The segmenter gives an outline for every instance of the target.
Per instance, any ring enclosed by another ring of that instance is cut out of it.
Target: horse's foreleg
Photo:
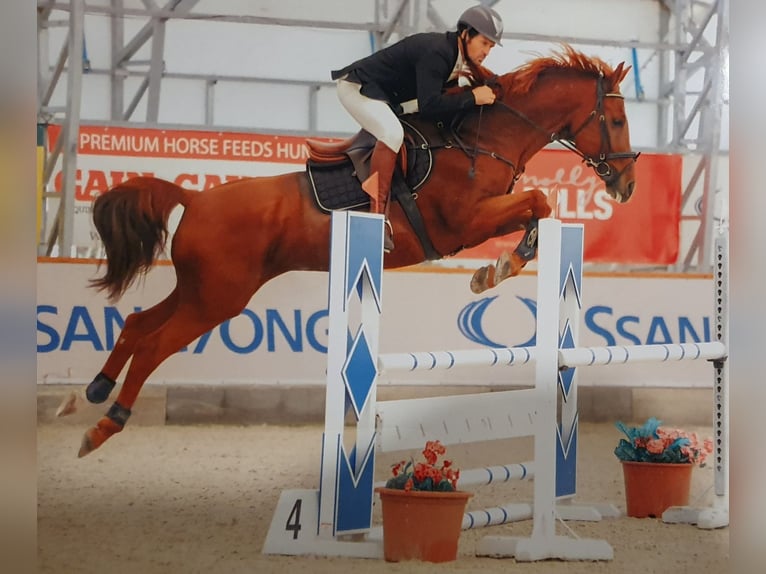
[[[489,264],[476,270],[473,275],[470,282],[470,288],[473,293],[479,294],[495,286],[494,278],[495,272],[495,265]]]
[[[534,259],[537,255],[538,233],[538,219],[532,219],[527,226],[526,232],[515,250],[510,255],[504,251],[499,258],[497,266],[498,270],[496,274],[495,285],[508,278],[518,275],[528,262]]]
[[[478,294],[496,286],[505,279],[518,275],[528,262],[536,257],[537,231],[537,223],[539,216],[546,217],[550,215],[551,209],[547,202],[547,198],[540,190],[535,189],[527,191],[493,198],[482,203],[481,209],[477,210],[477,219],[486,230],[487,224],[496,226],[498,236],[526,227],[526,232],[517,249],[509,255],[505,250],[498,258],[497,262],[480,268],[473,275],[470,285],[473,292]]]
[[[532,189],[484,199],[474,207],[473,217],[470,226],[478,234],[483,234],[483,237],[476,237],[477,243],[486,237],[487,231],[493,236],[503,235],[528,227],[530,220],[538,220],[549,216],[552,210],[548,203],[547,197],[540,189]]]
[[[169,318],[175,310],[177,303],[177,289],[174,289],[168,297],[150,309],[130,314],[126,317],[124,326],[114,347],[101,370],[86,388],[84,395],[80,392],[72,392],[61,404],[57,409],[56,416],[66,416],[74,413],[85,400],[91,403],[98,404],[105,402],[116,384],[117,378],[133,354],[136,344],[147,334],[155,330]]]
[[[491,264],[482,267],[475,271],[470,282],[470,287],[473,293],[479,294],[487,290],[495,287],[501,282],[511,277],[518,275],[528,262],[529,260],[522,258],[516,250],[510,254],[506,251],[502,251],[495,264]]]
[[[187,304],[180,308],[161,326],[145,336],[135,344],[131,363],[117,399],[105,416],[100,419],[97,424],[85,433],[78,456],[83,457],[102,445],[108,438],[122,430],[131,414],[131,410],[146,379],[164,360],[205,333],[231,315],[216,315],[212,317],[203,317],[195,307]]]
[[[489,264],[480,268],[473,274],[470,284],[472,292],[478,294],[494,287],[501,281],[509,276],[509,269],[510,262],[507,252],[503,251],[495,264]]]

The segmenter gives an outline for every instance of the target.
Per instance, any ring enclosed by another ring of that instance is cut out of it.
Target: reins
[[[630,164],[626,165],[622,170],[617,171],[609,164],[609,160],[624,159],[632,159],[635,163],[641,152],[612,152],[610,138],[605,115],[603,111],[604,98],[609,97],[625,98],[622,94],[616,93],[604,92],[603,83],[604,74],[601,72],[597,81],[597,92],[596,107],[576,130],[567,135],[557,132],[551,133],[549,137],[551,142],[558,142],[564,147],[580,156],[585,164],[594,169],[595,173],[607,184],[618,178]],[[480,106],[475,141],[472,150],[464,144],[453,125],[451,130],[452,139],[457,145],[471,160],[468,176],[472,179],[475,175],[475,161],[478,154],[484,154],[503,162],[510,166],[514,173],[513,179],[508,191],[512,191],[513,187],[524,171],[524,165],[520,169],[510,160],[495,152],[479,147],[483,110],[484,106]],[[599,117],[601,137],[601,151],[596,159],[583,153],[576,145],[574,141],[577,135],[584,130],[595,117]],[[501,100],[497,100],[494,105],[510,112],[538,131],[548,135],[548,131],[535,122],[525,114],[510,106]]]

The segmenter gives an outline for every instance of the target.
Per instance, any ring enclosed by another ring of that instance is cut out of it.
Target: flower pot
[[[623,470],[627,511],[627,516],[640,518],[647,517],[660,518],[665,510],[672,506],[688,506],[693,463],[660,463],[621,461]]]
[[[384,555],[385,561],[394,562],[406,560],[419,560],[431,562],[444,562],[456,560],[457,554],[458,542],[467,501],[471,493],[459,491],[448,492],[408,491],[380,487],[375,489],[380,495],[382,506]]]

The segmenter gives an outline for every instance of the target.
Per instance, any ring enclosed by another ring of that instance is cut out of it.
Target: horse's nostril
[[[635,185],[635,181],[630,181],[627,187],[626,199],[631,197],[634,191]]]

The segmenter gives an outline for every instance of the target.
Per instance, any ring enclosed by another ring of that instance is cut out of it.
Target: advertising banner
[[[327,343],[327,273],[303,271],[278,276],[260,289],[239,316],[214,328],[165,361],[149,378],[155,383],[325,384]],[[479,296],[469,289],[470,274],[390,271],[384,273],[380,350],[381,354],[534,345],[536,312],[536,278],[532,273],[518,276]],[[170,293],[175,284],[174,269],[166,264],[154,268],[145,279],[114,304],[87,286],[88,280],[100,274],[95,263],[42,262],[38,264],[37,347],[38,382],[89,382],[100,370],[130,313],[153,306]],[[580,324],[580,346],[597,346],[710,341],[712,334],[712,279],[678,278],[595,277],[586,275],[583,284],[584,307]],[[707,361],[657,364],[644,363],[581,368],[579,382],[584,385],[631,386],[712,387],[712,367]],[[379,384],[449,384],[530,385],[535,371],[532,364],[522,367],[466,368],[449,370],[383,373]]]
[[[241,177],[264,176],[303,170],[308,153],[304,137],[246,133],[182,130],[165,130],[81,125],[75,195],[75,244],[85,247],[99,242],[90,222],[90,205],[96,194],[129,178],[139,175],[161,177],[190,189],[204,190]],[[637,187],[633,197],[628,204],[617,204],[606,193],[603,182],[573,153],[563,150],[543,150],[530,161],[516,189],[536,187],[556,196],[556,215],[564,221],[584,223],[586,231],[585,262],[601,263],[669,265],[678,258],[679,243],[682,157],[657,154],[642,154],[636,165]],[[479,259],[494,260],[504,250],[514,250],[522,234],[493,239],[453,256],[460,259]],[[51,125],[48,129],[48,145],[52,150],[61,132],[60,126]],[[54,173],[53,186],[55,191],[61,191],[61,168]]]

